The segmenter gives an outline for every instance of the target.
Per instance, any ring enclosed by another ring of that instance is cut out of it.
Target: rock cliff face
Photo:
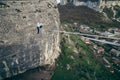
[[[1,1],[0,2],[0,79],[1,79],[13,76],[26,71],[27,70],[48,64],[52,65],[55,61],[59,54],[59,33],[56,32],[56,33],[51,32],[51,30],[59,30],[59,15],[58,13],[56,0],[24,0],[20,1],[16,0],[11,0],[3,1],[5,0]],[[36,26],[37,22],[41,22],[43,25],[42,30],[41,28],[40,34],[37,34]]]
[[[102,11],[105,6],[109,7],[113,6],[118,5],[120,6],[120,1],[118,0],[61,0],[61,3],[59,4],[64,5],[68,3],[71,3],[76,6],[86,6],[90,8],[98,11]]]

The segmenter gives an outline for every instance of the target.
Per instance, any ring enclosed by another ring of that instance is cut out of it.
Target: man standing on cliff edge
[[[37,34],[39,34],[41,27],[42,29],[42,24],[38,22],[37,25]]]

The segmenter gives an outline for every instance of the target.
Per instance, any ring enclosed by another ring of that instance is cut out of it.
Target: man
[[[41,27],[42,29],[42,24],[38,22],[37,25],[37,34],[39,34],[40,30]]]

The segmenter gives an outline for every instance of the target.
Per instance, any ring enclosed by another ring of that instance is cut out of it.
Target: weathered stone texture
[[[24,72],[27,70],[40,66],[48,64],[53,64],[55,59],[58,57],[59,53],[59,33],[54,33],[49,31],[54,30],[58,30],[59,28],[59,16],[57,8],[57,5],[55,0],[27,0],[19,1],[15,0],[17,1],[0,1],[0,78],[4,78],[19,74]],[[41,22],[43,24],[43,28],[41,30],[40,34],[37,34],[36,26],[37,22]]]

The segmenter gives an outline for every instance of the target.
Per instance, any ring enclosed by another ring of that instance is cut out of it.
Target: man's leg
[[[37,27],[37,34],[39,34],[39,27]]]

